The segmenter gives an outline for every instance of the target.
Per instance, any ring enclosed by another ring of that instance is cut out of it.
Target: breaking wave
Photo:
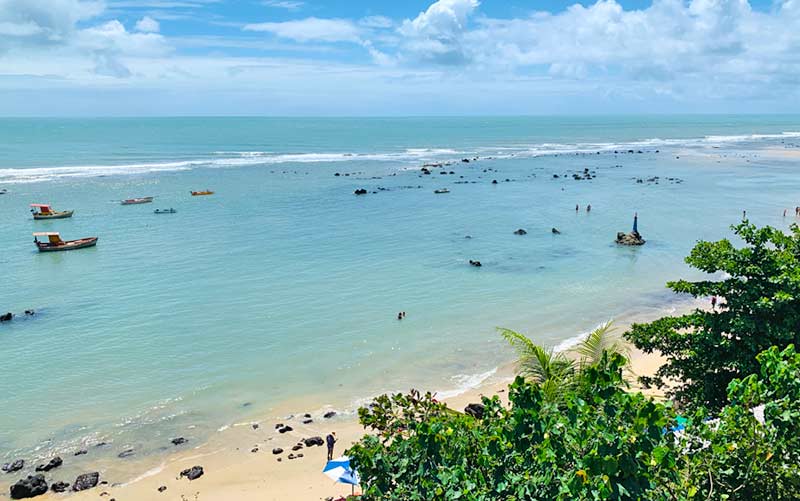
[[[601,142],[524,144],[480,147],[473,148],[468,151],[449,148],[410,148],[395,152],[364,153],[348,152],[294,153],[276,153],[268,151],[217,151],[210,153],[208,157],[188,160],[123,164],[17,168],[0,168],[0,184],[45,182],[62,179],[128,175],[141,175],[189,170],[199,168],[228,168],[290,164],[334,163],[360,161],[381,162],[392,162],[405,167],[423,162],[441,162],[458,161],[464,156],[476,155],[498,159],[521,157],[533,157],[568,154],[608,153],[617,150],[640,149],[655,149],[661,147],[717,147],[735,144],[800,138],[800,132],[783,132],[779,134],[715,135],[689,139],[666,139],[654,138],[628,142],[606,143]]]

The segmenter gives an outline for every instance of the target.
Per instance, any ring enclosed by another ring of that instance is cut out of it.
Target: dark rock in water
[[[365,195],[369,192],[367,190],[362,188],[363,189],[356,189],[354,192],[355,195]]]
[[[617,232],[616,243],[620,245],[635,246],[640,246],[645,244],[646,242],[641,236],[638,232],[625,233],[623,232]]]
[[[95,445],[95,447],[102,447],[108,445],[108,443],[106,442],[100,442]]]
[[[287,456],[287,459],[291,460],[295,459],[295,455],[291,453]]]
[[[12,320],[13,316],[14,315],[10,312],[5,313],[7,314],[0,315],[0,322],[7,322]]]
[[[277,455],[283,453],[283,449],[281,448],[275,448],[271,450],[274,455]]]
[[[303,446],[299,444],[294,446],[293,446],[291,450],[294,451],[296,451],[302,449],[303,447]]]
[[[252,423],[252,429],[256,430],[259,429],[260,425],[258,423],[254,423],[253,425]]]
[[[477,419],[482,419],[484,412],[485,406],[481,403],[469,403],[464,410],[465,414],[467,414]]]
[[[135,454],[135,451],[132,449],[127,449],[118,454],[118,458],[124,458],[129,457]]]
[[[461,160],[463,161],[461,162],[466,163],[470,163],[470,160],[467,158],[465,158]]]
[[[292,427],[287,425],[279,429],[278,430],[279,433],[283,434],[290,431],[294,431]]]
[[[163,485],[157,488],[158,492],[163,492],[167,490],[167,487]]]
[[[279,423],[275,425],[275,429],[279,429],[283,427],[284,425],[280,423]]]
[[[47,472],[62,465],[64,461],[60,457],[56,456],[57,457],[52,458],[48,463],[39,465],[34,469],[38,472]]]
[[[309,424],[313,422],[313,419],[304,419],[302,422],[302,424]]]
[[[85,449],[82,449],[74,453],[74,456],[78,456],[87,454],[89,452]]]
[[[25,479],[21,479],[10,487],[10,495],[11,499],[21,499],[32,498],[46,493],[48,489],[48,486],[43,474],[38,474],[33,476],[29,476]]]
[[[323,416],[324,418],[329,419],[335,416],[337,412],[333,411],[327,411]]]
[[[303,440],[304,444],[308,447],[317,446],[323,446],[325,442],[324,441],[322,437],[318,436],[314,436],[314,437],[307,438]]]
[[[171,443],[176,446],[184,444],[189,441],[183,437],[179,437],[171,440]]]
[[[552,229],[551,227],[551,232],[554,234],[561,234],[561,233],[557,228],[553,227]]]
[[[305,418],[310,418],[312,417],[310,413],[306,413],[302,416]]]
[[[494,185],[498,184],[498,181],[497,180],[493,180],[491,184],[495,184]]]
[[[69,484],[65,482],[61,481],[53,483],[50,487],[50,490],[57,493],[61,493],[66,491],[69,487]]]
[[[519,229],[513,232],[515,233],[513,234],[518,235],[526,235],[527,233],[527,231],[523,229]]]
[[[469,264],[475,267],[482,267],[482,265],[480,261],[474,260],[469,260]]]
[[[340,173],[336,172],[334,175],[334,176],[339,177],[340,175]]]
[[[33,316],[35,315],[35,311],[31,309],[29,310],[25,310],[24,313],[27,316]]]
[[[192,481],[204,475],[204,471],[202,466],[194,466],[184,470],[180,472],[180,477],[185,477]]]
[[[258,447],[253,447],[255,448],[251,449],[251,453],[256,453],[260,450],[259,449]]]
[[[12,473],[20,470],[24,467],[25,461],[22,459],[17,459],[11,463],[7,463],[2,466],[1,470],[7,473]]]
[[[83,474],[77,477],[71,489],[76,492],[85,490],[93,488],[98,484],[99,478],[99,472],[93,472],[89,473]]]

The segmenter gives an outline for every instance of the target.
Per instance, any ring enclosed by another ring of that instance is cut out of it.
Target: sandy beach
[[[336,457],[365,433],[353,415],[338,415],[328,419],[314,414],[312,423],[302,424],[307,418],[302,415],[292,415],[287,406],[285,419],[271,418],[252,423],[241,423],[221,432],[219,439],[200,444],[169,455],[164,461],[154,464],[152,458],[143,458],[128,463],[126,470],[130,472],[130,480],[104,477],[101,467],[101,482],[108,482],[89,490],[67,495],[74,500],[114,499],[118,501],[155,499],[174,500],[205,500],[228,501],[244,499],[270,501],[286,500],[315,501],[349,495],[352,489],[348,486],[334,483],[321,473],[326,461],[325,446],[304,446],[293,452],[292,447],[302,443],[303,439],[316,436],[324,437],[333,430],[339,439],[335,450]],[[445,400],[451,408],[462,411],[469,402],[478,402],[482,396],[497,395],[506,402],[507,386],[514,376],[514,363],[509,363],[501,367],[480,386]],[[662,359],[656,354],[646,354],[631,348],[632,372],[637,375],[651,374],[660,366]],[[194,466],[203,466],[204,476],[192,481],[180,477],[180,471]],[[63,499],[63,494],[48,493],[38,499]],[[50,481],[62,480],[57,470],[47,476]],[[279,433],[276,427],[280,424],[292,427],[291,431]],[[623,333],[627,325],[618,324],[616,334]],[[655,398],[661,398],[660,393],[650,391]],[[279,454],[272,453],[277,447],[284,450]],[[298,458],[288,460],[290,453]]]

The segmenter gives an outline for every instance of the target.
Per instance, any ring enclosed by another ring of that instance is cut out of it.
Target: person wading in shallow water
[[[327,458],[330,462],[333,458],[334,445],[336,441],[335,432],[331,432],[333,433],[328,434],[326,438],[327,450]]]

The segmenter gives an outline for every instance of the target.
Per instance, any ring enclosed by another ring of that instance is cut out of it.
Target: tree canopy
[[[758,372],[757,354],[772,346],[784,347],[800,343],[800,230],[794,224],[789,235],[772,227],[759,228],[746,221],[732,228],[745,245],[739,248],[727,239],[715,242],[699,241],[685,261],[694,268],[716,276],[700,281],[679,280],[666,284],[677,293],[689,294],[697,298],[716,296],[720,302],[714,310],[698,309],[684,315],[664,318],[645,324],[635,324],[625,335],[635,346],[646,352],[660,351],[668,360],[652,378],[643,378],[644,383],[664,386],[668,380],[676,384],[668,393],[684,406],[702,405],[712,409],[720,409],[726,403],[726,388],[731,381]]]

